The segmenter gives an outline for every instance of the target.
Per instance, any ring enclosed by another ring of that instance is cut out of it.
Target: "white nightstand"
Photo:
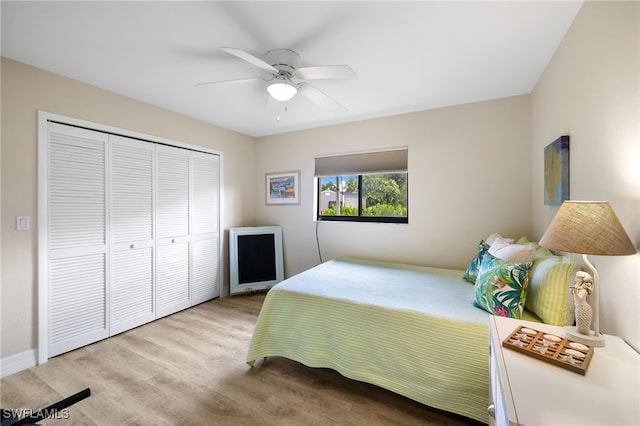
[[[640,425],[640,355],[618,337],[606,335],[606,346],[594,349],[594,353],[585,375],[570,371],[502,346],[502,342],[521,324],[544,332],[562,335],[561,327],[494,316],[490,320],[491,349],[490,362],[491,394],[490,425],[527,425],[532,426],[605,425],[609,426]]]

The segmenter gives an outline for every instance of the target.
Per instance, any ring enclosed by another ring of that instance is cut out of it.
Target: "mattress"
[[[312,367],[331,368],[349,378],[377,385],[432,407],[462,415],[483,422],[488,423],[487,407],[489,400],[489,313],[473,306],[474,286],[461,278],[465,271],[350,259],[330,260],[277,284],[268,293],[257,321],[247,355],[247,362],[251,364],[258,359],[270,356],[282,356]]]

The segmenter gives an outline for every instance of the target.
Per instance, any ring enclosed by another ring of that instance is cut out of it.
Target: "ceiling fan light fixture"
[[[267,90],[272,97],[278,101],[285,102],[289,100],[295,96],[297,92],[297,88],[289,82],[276,81],[272,83],[267,86]]]

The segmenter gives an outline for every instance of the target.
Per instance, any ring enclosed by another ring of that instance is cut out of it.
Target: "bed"
[[[268,292],[254,329],[247,356],[249,366],[261,358],[273,356],[285,357],[311,367],[330,368],[349,378],[373,384],[407,397],[429,406],[488,423],[489,379],[489,312],[474,306],[474,285],[463,279],[465,271],[356,259],[338,259],[328,261],[279,283]],[[537,316],[525,312],[524,319],[541,321]]]

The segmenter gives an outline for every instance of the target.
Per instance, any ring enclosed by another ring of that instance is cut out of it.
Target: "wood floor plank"
[[[62,425],[227,425],[231,426],[276,425],[319,425],[401,425],[405,426],[436,425],[473,425],[478,423],[462,417],[436,410],[375,386],[348,379],[329,369],[313,369],[284,358],[272,357],[264,366],[250,367],[245,361],[251,335],[265,295],[260,293],[216,299],[51,359],[46,363],[9,376],[0,381],[0,405],[4,408],[39,409],[88,387],[92,389],[92,396],[68,408],[68,419],[47,419],[44,423],[51,426]]]

